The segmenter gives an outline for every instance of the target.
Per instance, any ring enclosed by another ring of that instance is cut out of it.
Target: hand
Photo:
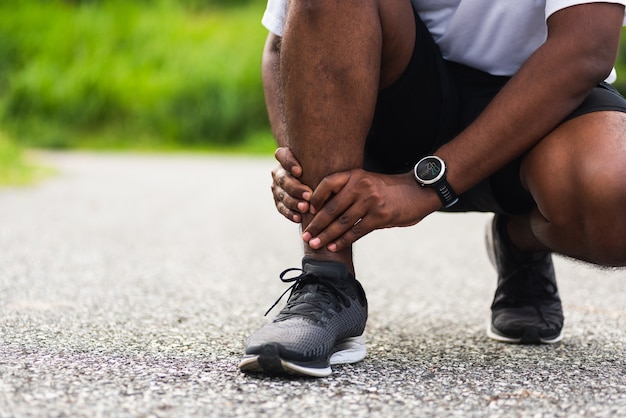
[[[387,175],[356,169],[331,175],[322,180],[312,195],[310,212],[316,215],[303,232],[302,238],[313,249],[327,248],[331,252],[341,251],[363,236],[376,229],[414,225],[441,206],[436,194],[418,186],[410,173],[398,175]]]
[[[272,172],[273,183],[271,187],[277,210],[288,219],[296,223],[302,223],[302,214],[307,213],[310,207],[308,200],[311,198],[312,190],[307,186],[301,183],[298,179],[302,174],[302,168],[289,149],[285,147],[279,147],[275,153],[275,157],[280,164]]]

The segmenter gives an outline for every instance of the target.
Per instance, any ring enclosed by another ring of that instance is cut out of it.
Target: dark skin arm
[[[570,7],[554,14],[548,21],[548,40],[528,60],[477,120],[456,138],[434,153],[444,159],[449,167],[448,179],[458,193],[464,192],[518,156],[526,152],[558,125],[560,121],[579,105],[594,86],[608,75],[616,58],[624,13],[624,6],[605,3],[594,3]],[[374,229],[415,224],[441,206],[433,191],[417,187],[411,173],[394,176],[352,170],[329,176],[318,186],[311,198],[311,211],[317,215],[303,233],[303,238],[313,248],[327,247],[331,251],[339,251]],[[297,189],[290,196],[302,196]]]
[[[624,14],[624,6],[605,3],[595,3],[571,7],[554,14],[548,21],[548,41],[534,53],[476,121],[457,137],[435,152],[449,165],[448,179],[457,193],[462,193],[490,175],[507,163],[528,150],[558,125],[560,121],[578,106],[596,84],[607,77],[616,59]],[[374,229],[415,224],[438,208],[433,206],[433,190],[428,190],[431,197],[426,197],[424,189],[415,186],[411,173],[399,176],[384,176],[353,169],[350,173],[340,173],[327,177],[316,189],[311,199],[311,211],[318,213],[303,233],[303,239],[313,248],[327,247],[330,251],[339,251]]]

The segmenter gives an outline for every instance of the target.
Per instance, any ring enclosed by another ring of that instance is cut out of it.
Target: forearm
[[[550,22],[552,33],[547,42],[534,53],[473,124],[452,141],[439,149],[436,153],[448,163],[448,180],[459,194],[464,192],[534,146],[552,130],[582,102],[592,88],[606,77],[612,67],[617,51],[624,8],[610,4],[594,4],[566,9],[553,17],[556,21]],[[582,7],[604,8],[603,13],[585,13],[587,25],[571,25],[572,13],[584,13]],[[601,31],[600,40],[590,41],[589,37],[597,36]],[[572,27],[576,27],[576,34],[572,34]]]
[[[270,32],[264,48],[262,62],[262,79],[266,105],[269,120],[272,131],[278,146],[286,146],[285,129],[281,111],[281,104],[279,84],[279,64],[280,38]]]

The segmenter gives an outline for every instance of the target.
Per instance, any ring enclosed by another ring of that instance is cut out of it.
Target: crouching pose
[[[463,2],[459,0],[269,0],[263,22],[270,31],[264,52],[263,77],[269,118],[278,144],[278,166],[273,172],[273,193],[277,208],[289,220],[301,223],[304,252],[301,269],[288,269],[280,278],[293,283],[288,302],[273,320],[250,336],[239,368],[244,371],[328,376],[333,364],[357,362],[365,357],[366,296],[355,275],[350,245],[375,229],[415,225],[434,211],[478,211],[495,213],[487,234],[487,247],[498,276],[488,336],[509,343],[555,343],[562,338],[563,314],[551,257],[554,252],[604,266],[626,266],[626,102],[612,86],[626,0],[516,0]]]

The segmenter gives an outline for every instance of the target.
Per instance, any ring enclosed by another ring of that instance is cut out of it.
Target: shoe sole
[[[332,372],[331,365],[356,363],[364,359],[366,354],[365,338],[364,334],[360,336],[348,338],[343,340],[336,345],[335,351],[330,358],[328,367],[308,367],[280,358],[277,347],[269,344],[264,348],[266,352],[260,355],[250,355],[244,356],[238,366],[241,371],[246,372],[265,373],[275,375],[281,375],[285,374],[315,377],[328,377]]]
[[[493,233],[493,229],[492,222],[494,221],[489,221],[486,226],[485,234],[487,254],[491,264],[497,270],[496,256],[494,250]]]
[[[502,342],[513,344],[553,344],[558,342],[562,340],[563,336],[562,330],[556,337],[549,338],[544,338],[540,337],[535,341],[523,341],[523,338],[513,338],[505,336],[501,334],[496,330],[493,327],[489,319],[486,330],[488,337],[492,339],[497,341]]]

